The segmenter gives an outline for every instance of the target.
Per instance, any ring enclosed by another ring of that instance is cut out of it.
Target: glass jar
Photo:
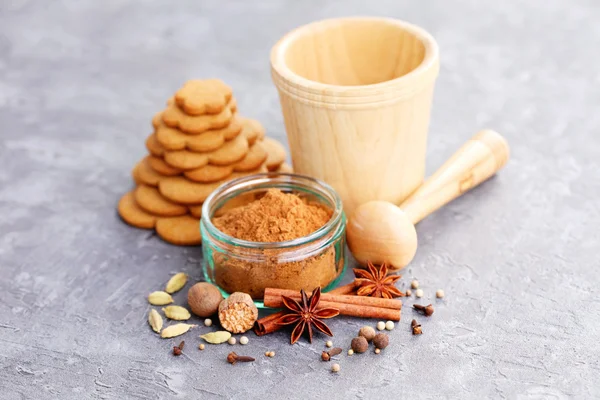
[[[262,306],[262,298],[266,287],[311,291],[319,285],[326,291],[337,284],[346,266],[345,247],[345,234],[346,218],[343,211],[341,199],[331,186],[321,181],[301,175],[277,173],[266,173],[244,177],[227,182],[214,191],[203,204],[200,226],[203,244],[203,270],[205,279],[219,287],[224,295],[237,291],[248,293],[252,296],[258,306]],[[235,238],[218,230],[212,222],[213,217],[218,216],[228,209],[243,205],[261,197],[267,190],[273,188],[297,195],[307,202],[317,202],[331,210],[332,215],[328,222],[320,228],[307,236],[283,242],[254,242]]]

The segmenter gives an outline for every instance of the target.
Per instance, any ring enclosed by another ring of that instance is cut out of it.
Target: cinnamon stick
[[[283,325],[279,325],[274,322],[287,313],[286,311],[280,311],[257,320],[254,327],[254,331],[257,336],[262,336],[276,331],[283,328]]]
[[[355,282],[354,281],[350,283],[349,284],[338,287],[326,293],[332,294],[347,295],[355,294],[356,286]]]
[[[365,306],[390,309],[395,310],[401,310],[402,306],[402,301],[398,299],[388,299],[365,296],[347,295],[342,295],[327,293],[321,293],[321,302],[330,302],[353,305],[364,307]],[[264,302],[266,307],[281,307],[281,305],[277,306],[272,306],[267,303],[282,304],[281,300],[281,296],[286,296],[294,299],[300,301],[301,297],[300,292],[294,290],[271,288],[266,288],[264,294]]]

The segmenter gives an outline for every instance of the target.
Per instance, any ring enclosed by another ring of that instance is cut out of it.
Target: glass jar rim
[[[337,192],[328,184],[318,179],[299,174],[289,173],[270,172],[250,175],[232,180],[221,185],[210,194],[202,205],[202,211],[201,222],[214,238],[220,241],[226,241],[230,244],[235,246],[252,249],[276,249],[291,248],[307,244],[320,239],[327,235],[331,230],[338,226],[343,219],[343,207],[341,199]],[[294,184],[318,190],[333,200],[333,212],[331,218],[321,227],[309,235],[287,241],[273,242],[258,242],[241,239],[228,235],[216,228],[212,222],[210,212],[212,204],[219,199],[244,188],[250,188],[254,184],[267,184],[269,183]],[[276,178],[285,178],[280,180]]]

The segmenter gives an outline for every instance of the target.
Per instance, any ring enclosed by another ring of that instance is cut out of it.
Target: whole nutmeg
[[[196,315],[202,317],[208,317],[216,313],[220,304],[223,299],[223,297],[220,291],[216,286],[206,282],[199,282],[191,287],[188,292],[188,304],[192,312]]]
[[[366,338],[362,336],[358,336],[358,337],[353,338],[351,342],[351,346],[352,350],[356,353],[363,353],[367,351],[368,347],[368,342]]]
[[[358,336],[361,336],[365,338],[368,342],[372,341],[376,334],[376,332],[374,328],[370,326],[363,326],[359,331]]]
[[[378,333],[373,339],[373,343],[377,349],[385,349],[389,344],[389,337],[387,334],[383,333]]]

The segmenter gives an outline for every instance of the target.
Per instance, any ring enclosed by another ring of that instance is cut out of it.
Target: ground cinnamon
[[[238,257],[234,248],[229,254],[213,253],[214,279],[220,287],[230,293],[238,291],[248,293],[255,299],[262,299],[265,288],[271,287],[310,291],[319,286],[325,287],[335,279],[341,271],[343,262],[339,256],[337,261],[334,246],[324,248],[319,254],[304,258],[299,254],[298,261],[288,262],[281,261],[282,250],[265,249],[261,252],[262,262],[255,261],[238,250]],[[259,198],[245,205],[228,210],[211,220],[217,229],[232,237],[254,242],[276,242],[287,241],[307,236],[325,225],[331,218],[333,211],[324,205],[290,193],[284,193],[277,189],[269,189]]]

